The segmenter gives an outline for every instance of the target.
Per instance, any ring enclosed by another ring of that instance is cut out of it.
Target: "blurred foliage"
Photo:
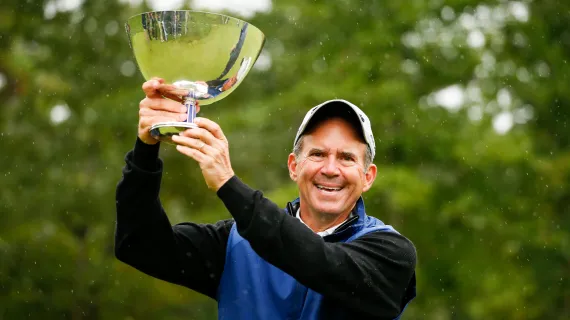
[[[281,205],[297,195],[285,168],[295,131],[308,107],[337,96],[355,102],[369,114],[377,137],[379,175],[373,189],[364,195],[369,213],[396,227],[416,244],[418,252],[418,296],[408,308],[404,319],[569,319],[570,313],[570,137],[568,127],[570,112],[570,2],[549,0],[537,1],[417,0],[404,2],[344,0],[340,1],[274,2],[272,11],[245,18],[264,31],[268,39],[263,55],[270,58],[270,68],[252,71],[241,86],[227,98],[203,110],[201,115],[219,122],[230,141],[234,169],[240,177]],[[0,319],[213,319],[217,313],[215,303],[186,289],[152,279],[117,261],[113,256],[114,194],[126,152],[133,146],[136,136],[137,112],[143,79],[134,63],[123,27],[128,16],[150,9],[145,3],[133,7],[122,1],[80,1],[80,8],[67,12],[61,1],[27,1],[5,0],[0,3],[0,168],[2,183],[0,193]],[[196,165],[164,145],[160,151],[165,163],[162,197],[172,223],[188,220],[212,222],[229,216],[214,194],[207,189]]]

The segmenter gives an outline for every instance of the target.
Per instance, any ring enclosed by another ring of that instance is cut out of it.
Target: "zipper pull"
[[[287,202],[286,210],[289,215],[293,216],[295,215],[293,206],[291,202]]]

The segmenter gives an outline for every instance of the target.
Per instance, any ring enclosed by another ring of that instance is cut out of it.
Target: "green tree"
[[[370,116],[377,140],[379,175],[373,189],[364,195],[368,211],[412,239],[418,250],[418,296],[407,309],[405,319],[567,319],[570,315],[570,205],[570,140],[567,133],[569,110],[570,5],[562,1],[484,1],[468,0],[389,2],[345,0],[341,1],[274,2],[272,11],[247,19],[264,31],[268,39],[264,53],[272,60],[268,70],[254,70],[232,95],[201,112],[221,125],[230,142],[234,170],[245,181],[281,205],[297,195],[287,173],[286,161],[297,126],[308,108],[326,99],[341,97],[360,105]],[[137,111],[143,79],[136,67],[122,26],[129,16],[150,9],[144,5],[132,7],[122,2],[85,2],[70,12],[53,1],[20,2],[9,0],[0,3],[0,172],[3,177],[0,192],[0,319],[146,319],[215,318],[215,303],[188,290],[153,279],[117,261],[113,256],[114,194],[126,152],[133,146],[136,136]],[[209,222],[229,216],[214,194],[207,189],[196,165],[165,145],[160,152],[165,162],[162,199],[173,223],[189,220]]]

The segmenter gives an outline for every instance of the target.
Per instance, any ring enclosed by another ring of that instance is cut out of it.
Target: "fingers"
[[[160,98],[164,96],[168,98],[179,102],[184,101],[182,97],[188,95],[188,90],[178,88],[171,84],[166,84],[163,79],[155,77],[143,83],[142,88],[146,96],[150,98]]]
[[[195,119],[195,123],[201,128],[205,129],[207,131],[214,137],[225,142],[227,142],[227,140],[221,128],[218,124],[213,121],[206,118],[199,117]]]
[[[187,120],[187,114],[184,112],[175,112],[156,110],[149,108],[141,108],[139,111],[139,118],[152,118],[159,117],[173,119],[169,121],[182,121]]]
[[[172,135],[172,141],[177,144],[177,151],[197,161],[202,171],[202,173],[209,188],[216,191],[228,181],[234,174],[231,165],[227,140],[226,140],[218,125],[211,121],[207,122],[202,117],[198,123],[199,127],[186,130],[177,135]],[[223,140],[216,137],[217,136],[223,138]]]
[[[195,121],[199,128],[188,129],[180,133],[181,136],[189,138],[194,141],[184,139],[180,141],[187,141],[187,146],[200,149],[199,143],[204,142],[208,147],[201,147],[202,151],[214,157],[215,157],[221,154],[225,154],[229,152],[229,144],[220,127],[217,123],[205,118],[196,118]]]
[[[149,107],[155,109],[167,110],[173,112],[180,112],[175,108],[178,106],[184,101],[184,97],[188,95],[189,91],[185,89],[178,88],[171,84],[165,84],[163,79],[157,78],[152,78],[152,79],[143,83],[142,88],[145,93],[146,98],[142,100],[139,106],[141,107]],[[199,101],[195,101],[196,105],[196,112],[200,111]],[[169,99],[162,99],[167,98]]]
[[[170,100],[161,98],[153,98],[145,97],[139,104],[139,108],[143,109],[146,108],[162,111],[167,111],[175,113],[182,113],[186,112],[186,107],[180,103],[175,101]]]
[[[197,150],[180,144],[176,146],[176,148],[179,152],[193,159],[198,162],[201,166],[207,160],[208,156]],[[177,135],[172,136],[174,142],[175,140],[180,137]]]
[[[147,81],[143,83],[142,88],[146,96],[150,98],[160,98],[161,94],[158,90],[158,89],[163,82],[164,84],[164,80],[159,78],[151,78],[153,79]]]
[[[206,154],[208,150],[213,147],[208,145],[200,139],[188,137],[184,135],[180,134],[181,135],[176,135],[172,136],[172,139],[176,144],[190,148],[200,152]],[[193,130],[195,129],[191,129],[189,130]]]
[[[175,118],[169,117],[156,116],[158,117],[144,117],[140,119],[139,123],[139,127],[141,130],[145,130],[149,128],[155,124],[163,122],[173,122],[182,121]]]
[[[188,129],[180,133],[181,136],[196,140],[200,143],[204,143],[213,149],[218,151],[223,152],[228,149],[228,145],[226,141],[217,138],[210,132],[203,128],[196,128]],[[218,152],[211,153],[209,155],[215,156]],[[209,150],[203,147],[202,150]],[[188,146],[198,146],[194,144]]]
[[[170,84],[160,84],[157,89],[162,95],[164,97],[181,103],[184,101],[184,97],[188,95],[189,91],[186,89],[182,89]]]
[[[171,84],[164,83],[164,79],[155,77],[143,83],[142,88],[145,93],[147,97],[160,97],[163,95],[169,95],[173,97],[178,100],[182,100],[182,96],[188,95],[188,90],[179,88]]]

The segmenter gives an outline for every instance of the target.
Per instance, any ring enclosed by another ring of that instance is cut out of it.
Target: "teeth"
[[[333,188],[325,187],[318,185],[317,184],[317,188],[322,189],[320,190],[331,191],[338,191],[342,188]]]

